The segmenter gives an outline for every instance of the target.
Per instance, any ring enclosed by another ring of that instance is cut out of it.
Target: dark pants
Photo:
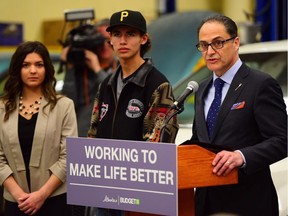
[[[120,210],[107,209],[101,208],[97,208],[95,209],[96,211],[96,216],[124,216],[125,214],[125,212]]]
[[[3,192],[3,188],[4,187],[0,186],[0,197],[1,195],[0,202],[0,216],[4,216],[4,203]]]
[[[41,208],[35,216],[72,216],[72,206],[66,204],[66,194],[65,194],[57,196],[53,197],[47,199]],[[5,200],[5,206],[4,208],[5,216],[26,216],[26,214],[19,210],[18,205],[18,203]]]

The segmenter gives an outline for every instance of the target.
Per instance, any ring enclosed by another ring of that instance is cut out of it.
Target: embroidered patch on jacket
[[[108,104],[106,104],[102,103],[101,107],[101,111],[99,121],[101,121],[105,116],[108,111]]]
[[[142,102],[137,99],[131,99],[128,104],[126,111],[126,116],[130,118],[138,118],[143,115],[144,106]]]
[[[155,120],[155,127],[153,129],[153,133],[151,134],[152,136],[150,137],[152,142],[160,142],[161,136],[161,129],[165,122],[165,120],[166,114],[164,113],[157,113]]]
[[[99,106],[95,106],[93,112],[93,114],[96,114],[99,110]]]
[[[240,109],[244,108],[245,104],[245,101],[241,101],[243,102],[239,102],[232,105],[231,110]]]

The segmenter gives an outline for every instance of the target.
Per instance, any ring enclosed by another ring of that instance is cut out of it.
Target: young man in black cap
[[[110,43],[119,59],[120,65],[115,73],[106,78],[102,83],[97,94],[92,115],[90,129],[88,133],[88,137],[116,139],[134,140],[156,142],[174,142],[178,129],[177,119],[175,117],[170,120],[164,130],[164,135],[161,140],[160,132],[173,105],[174,99],[171,86],[166,77],[155,68],[150,58],[144,58],[144,54],[148,51],[151,46],[151,42],[147,33],[146,20],[139,11],[123,10],[113,14],[110,19],[110,26],[106,29],[110,34]],[[121,215],[121,211],[105,210],[101,209],[97,215]]]

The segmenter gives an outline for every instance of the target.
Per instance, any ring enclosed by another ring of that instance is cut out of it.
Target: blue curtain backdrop
[[[166,0],[166,12],[169,13],[175,12],[176,9],[175,4],[175,0]]]
[[[262,41],[271,41],[276,40],[287,39],[287,0],[257,0],[256,3],[255,22],[261,24],[262,28]]]
[[[159,16],[175,12],[176,10],[176,5],[175,1],[177,0],[158,0],[157,2],[158,6],[158,10]]]

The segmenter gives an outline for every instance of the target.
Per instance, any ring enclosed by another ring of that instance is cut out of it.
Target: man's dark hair
[[[140,50],[140,56],[143,58],[145,54],[149,51],[152,45],[150,37],[148,35],[148,39],[147,42],[143,45],[141,45]],[[142,33],[141,31],[141,35],[145,34],[146,33]]]
[[[109,18],[106,18],[102,19],[96,22],[95,27],[105,26],[109,26],[110,22]]]
[[[231,37],[237,37],[238,33],[238,29],[236,23],[230,18],[226,16],[220,14],[216,14],[218,15],[211,16],[203,20],[199,26],[197,30],[198,35],[199,37],[199,34],[200,30],[205,23],[211,22],[215,22],[222,23],[224,25],[227,32]]]

